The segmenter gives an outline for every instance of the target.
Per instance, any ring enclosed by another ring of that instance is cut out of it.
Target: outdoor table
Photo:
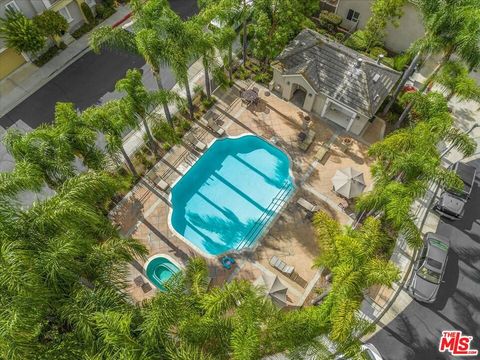
[[[257,101],[258,97],[258,95],[255,91],[251,90],[245,90],[242,94],[242,98],[251,103]]]

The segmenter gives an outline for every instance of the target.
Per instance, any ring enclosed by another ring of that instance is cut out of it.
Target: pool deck
[[[310,130],[315,131],[316,135],[312,144],[306,152],[299,148],[296,138],[304,125],[297,106],[281,99],[258,84],[238,82],[232,89],[216,91],[217,102],[212,111],[219,116],[219,120],[227,136],[237,136],[248,133],[255,134],[273,142],[290,156],[297,185],[297,191],[253,251],[248,251],[235,255],[237,266],[231,270],[223,270],[217,258],[207,258],[212,286],[220,285],[235,278],[242,278],[258,283],[262,273],[274,273],[288,288],[289,305],[293,307],[302,305],[319,279],[319,270],[311,267],[313,260],[318,254],[313,228],[305,213],[295,202],[301,197],[316,205],[343,224],[351,224],[353,220],[348,214],[353,205],[335,194],[332,190],[331,178],[337,170],[350,166],[364,173],[368,191],[372,184],[369,168],[371,163],[367,156],[368,142],[378,138],[381,127],[374,122],[363,138],[353,138],[347,150],[341,144],[343,138],[347,137],[343,130],[311,114]],[[157,254],[166,254],[185,265],[190,257],[201,255],[173,233],[168,225],[168,214],[170,209],[169,194],[156,187],[155,183],[160,177],[171,185],[182,175],[201,154],[187,144],[180,144],[171,149],[119,204],[110,214],[111,218],[119,227],[122,234],[134,237],[147,247],[150,256]],[[131,284],[129,291],[137,303],[153,296],[156,290],[145,293],[132,280],[143,272],[144,260],[139,259],[130,266],[129,280]],[[256,105],[247,106],[241,102],[239,88],[258,87],[261,101]],[[272,256],[276,256],[288,264],[295,267],[294,273],[288,277],[270,266],[269,261]],[[195,124],[192,130],[197,138],[207,144],[215,140],[215,135],[203,125]],[[323,143],[331,145],[331,149],[322,161],[315,160],[315,155]]]

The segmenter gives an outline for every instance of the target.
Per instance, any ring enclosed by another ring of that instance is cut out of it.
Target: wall
[[[355,119],[349,131],[356,135],[360,135],[361,133],[364,129],[368,122],[368,118],[366,116],[359,114],[357,114],[361,117],[359,119]]]
[[[403,9],[404,13],[402,17],[399,21],[399,26],[395,27],[391,24],[387,26],[386,31],[385,45],[389,49],[395,52],[401,52],[406,50],[410,45],[413,42],[424,35],[424,28],[422,24],[422,18],[418,9],[412,4],[407,2]],[[347,29],[351,29],[356,23],[345,19],[350,8],[360,13],[358,24],[358,29],[364,28],[371,14],[370,8],[373,0],[339,0],[339,2],[336,13],[344,18],[341,26]]]
[[[80,9],[78,5],[75,1],[73,1],[66,6],[68,10],[73,18],[73,21],[69,23],[69,30],[70,32],[75,30],[79,27],[84,23],[84,19]]]

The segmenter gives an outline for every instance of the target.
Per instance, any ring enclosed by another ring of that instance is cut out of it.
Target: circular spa
[[[217,139],[189,170],[173,187],[171,193],[172,209],[170,215],[170,226],[179,236],[206,255],[214,256],[227,252],[253,246],[265,231],[293,192],[294,185],[290,167],[290,161],[286,153],[259,137],[252,135],[245,135],[237,138]]]
[[[176,273],[180,271],[180,267],[177,262],[172,259],[166,255],[154,255],[149,259],[145,265],[145,273],[148,279],[159,289],[164,291],[166,290],[164,284]]]

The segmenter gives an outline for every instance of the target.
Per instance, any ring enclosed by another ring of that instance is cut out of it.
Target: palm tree
[[[132,70],[127,70],[126,77],[118,81],[115,86],[116,90],[124,93],[124,97],[122,98],[120,103],[123,111],[125,112],[125,117],[129,117],[138,118],[143,125],[146,134],[149,140],[150,146],[153,151],[155,151],[157,147],[156,142],[150,130],[147,120],[148,115],[152,108],[151,98],[142,81],[141,73],[136,69]]]
[[[480,45],[478,41],[480,37],[480,13],[478,0],[465,0],[460,2],[454,1],[432,0],[422,0],[417,3],[422,13],[425,30],[425,36],[417,41],[412,45],[410,50],[414,53],[420,53],[424,55],[441,55],[441,60],[424,83],[421,92],[427,89],[440,70],[451,58],[454,54],[471,69],[472,69],[480,64]],[[413,104],[409,103],[395,125],[396,128],[400,127],[410,111]]]
[[[69,143],[75,155],[82,157],[83,161],[88,168],[95,170],[99,170],[103,168],[103,164],[104,156],[100,149],[96,147],[97,134],[96,130],[87,124],[79,114],[72,103],[62,103],[60,102],[55,105],[55,113],[54,128],[57,138]]]
[[[13,157],[17,163],[24,162],[36,167],[37,173],[41,173],[43,179],[50,187],[54,189],[58,187],[66,180],[75,175],[74,159],[75,159],[74,153],[69,143],[58,138],[56,130],[51,126],[44,125],[29,133],[23,134],[19,131],[14,129],[9,129],[4,137],[3,141],[7,150]]]
[[[123,145],[123,134],[127,131],[138,126],[138,124],[133,116],[125,116],[127,115],[123,110],[119,100],[113,100],[97,107],[91,107],[85,110],[82,115],[86,122],[90,123],[92,127],[96,129],[105,135],[106,145],[106,149],[110,155],[115,159],[119,151],[121,153],[129,169],[134,176],[138,178],[138,174],[130,158]]]
[[[160,70],[162,65],[168,65],[167,59],[163,53],[164,35],[158,31],[158,27],[153,22],[158,20],[170,10],[167,2],[163,0],[150,0],[145,4],[135,0],[131,2],[134,22],[133,26],[133,33],[118,27],[103,26],[94,30],[90,37],[90,45],[93,50],[98,53],[103,46],[122,50],[142,56],[151,69],[159,89],[163,89],[161,74]],[[171,115],[167,104],[163,104],[164,112],[169,123],[172,123]]]
[[[360,307],[364,291],[373,285],[380,285],[391,286],[393,282],[399,279],[399,271],[394,264],[383,258],[381,252],[389,240],[385,233],[381,229],[381,224],[380,220],[369,217],[359,229],[354,230],[348,227],[341,228],[335,220],[325,213],[321,212],[314,215],[314,225],[317,231],[318,239],[321,255],[316,259],[315,266],[326,266],[333,274],[332,288],[326,299],[321,305],[329,320],[330,338],[341,343],[349,340],[358,326],[363,322],[358,318],[357,313]]]
[[[233,44],[235,40],[237,35],[233,28],[227,26],[218,30],[215,34],[215,40],[216,46],[224,55],[224,67],[228,70],[229,81],[232,82],[233,80]]]
[[[2,334],[1,354],[14,360],[40,356],[46,358],[82,358],[84,353],[99,353],[101,349],[96,348],[98,336],[94,327],[93,317],[96,311],[119,310],[128,306],[123,289],[126,263],[136,257],[144,257],[145,248],[132,239],[121,238],[105,216],[105,203],[125,184],[105,173],[88,172],[65,181],[51,198],[34,203],[29,209],[19,209],[15,203],[0,195],[1,225],[0,241],[2,245],[0,277],[1,288],[0,303],[3,309],[0,330]]]
[[[458,61],[448,61],[437,74],[433,80],[440,85],[443,89],[448,91],[447,100],[450,100],[454,95],[461,101],[476,100],[480,100],[480,87],[476,84],[475,80],[470,77],[468,70],[463,64]]]

